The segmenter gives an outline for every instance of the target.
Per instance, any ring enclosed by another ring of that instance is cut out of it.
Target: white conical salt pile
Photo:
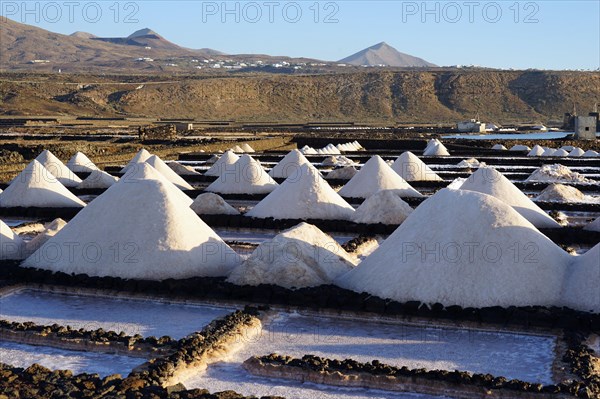
[[[405,180],[409,182],[414,181],[442,181],[442,179],[428,166],[415,155],[411,152],[407,151],[400,155],[390,167]]]
[[[425,156],[449,156],[450,154],[447,149],[444,145],[440,143],[437,143],[432,146],[424,151],[423,154]]]
[[[567,167],[560,164],[554,164],[552,165],[544,165],[533,172],[525,181],[528,182],[590,182],[585,176],[577,172],[573,172]]]
[[[298,174],[300,169],[300,165],[306,164],[310,165],[310,163],[302,153],[298,150],[294,149],[284,156],[282,160],[277,163],[268,173],[271,177],[276,178],[287,178],[290,176],[294,176]]]
[[[132,279],[162,280],[171,278],[180,279],[198,276],[225,276],[241,262],[239,256],[220,239],[190,208],[188,201],[181,201],[181,192],[170,183],[152,179],[122,179],[75,216],[64,228],[24,262],[23,266],[68,273],[85,274],[92,276],[109,276]]]
[[[205,161],[206,166],[207,165],[212,165],[218,161],[221,155],[215,154]]]
[[[442,144],[440,143],[442,142],[437,139],[430,139],[427,143],[425,150],[427,150],[431,148],[437,144]]]
[[[73,194],[63,185],[46,169],[36,160],[33,160],[10,184],[0,195],[0,207],[48,207],[52,208],[61,207],[84,207],[85,203],[78,198]]]
[[[145,162],[133,165],[119,180],[119,184],[137,184],[139,180],[158,180],[174,189],[172,193],[178,196],[178,201],[187,203],[188,208],[193,202],[193,200],[154,168],[149,164]]]
[[[241,145],[241,149],[246,153],[254,153],[256,152],[248,143],[244,143]]]
[[[584,150],[578,147],[575,147],[569,154],[568,156],[571,157],[581,157],[585,153]]]
[[[500,144],[496,144],[491,148],[494,150],[507,150],[507,149],[504,145]]]
[[[575,147],[573,146],[568,145],[564,145],[559,149],[562,149],[568,152],[572,151]]]
[[[232,165],[226,165],[221,171],[221,175],[212,183],[206,189],[206,191],[224,194],[264,194],[272,192],[278,185],[268,174],[264,169],[261,164],[248,155],[244,153],[237,162]]]
[[[548,157],[553,156],[553,155],[557,150],[553,148],[546,148],[544,152],[540,155],[543,157]]]
[[[463,160],[457,164],[458,167],[465,168],[477,168],[481,167],[486,166],[486,163],[478,161],[476,158],[469,158],[465,160]]]
[[[81,152],[78,152],[72,156],[66,165],[72,172],[87,173],[91,172],[99,169],[86,155]]]
[[[345,166],[354,166],[358,164],[351,159],[339,154],[338,156],[333,155],[324,159],[321,163],[322,165],[327,166],[334,166],[338,167]]]
[[[511,182],[502,174],[492,167],[485,167],[479,169],[475,172],[462,184],[461,189],[478,192],[490,195],[498,199],[511,206],[531,223],[539,228],[557,228],[561,226],[538,206]]]
[[[36,251],[52,237],[54,236],[61,230],[66,226],[67,222],[62,219],[58,218],[44,226],[44,230],[27,243],[26,244],[26,249],[28,254],[32,254]]]
[[[190,207],[196,214],[203,215],[239,215],[240,212],[227,203],[223,198],[216,194],[212,193],[205,193],[198,195]]]
[[[123,168],[122,167],[121,173],[126,173],[132,165],[133,165],[144,162],[152,156],[152,154],[145,149],[140,149],[127,165]]]
[[[290,289],[295,288],[310,287],[329,284],[340,275],[351,270],[355,267],[357,260],[346,252],[335,240],[314,226],[306,223],[302,223],[290,229],[259,245],[253,253],[237,268],[229,275],[228,282],[239,285],[250,285],[271,284],[280,286]]]
[[[600,217],[596,219],[595,220],[584,227],[584,230],[600,232]]]
[[[541,156],[544,152],[545,151],[544,148],[539,145],[536,144],[527,155],[528,156],[530,157],[535,156]]]
[[[565,150],[563,149],[559,149],[555,151],[551,156],[556,157],[566,157],[570,154]]]
[[[583,255],[575,257],[568,268],[566,274],[566,279],[563,290],[561,305],[577,310],[595,313],[600,313],[600,244],[598,244]]]
[[[569,203],[596,202],[598,201],[592,197],[587,196],[579,190],[577,188],[557,183],[553,183],[544,189],[536,198],[536,201]]]
[[[582,155],[582,157],[587,157],[585,158],[592,157],[598,157],[599,155],[599,153],[594,150],[587,150],[589,151],[585,151]]]
[[[152,155],[152,156],[145,161],[145,162],[149,164],[154,168],[166,178],[179,188],[183,190],[193,190],[193,187],[188,183],[180,176],[176,173],[163,161],[156,155]]]
[[[422,195],[417,191],[399,175],[379,156],[375,155],[368,160],[362,167],[358,173],[338,192],[342,197],[353,198],[367,198],[380,190],[393,190],[403,197],[422,197]]]
[[[54,176],[66,187],[75,187],[83,181],[76,175],[64,164],[55,156],[48,150],[45,150],[35,159],[43,166]]]
[[[326,179],[333,180],[333,179],[340,180],[349,180],[357,174],[359,172],[352,166],[345,166],[347,167],[338,168],[333,170],[327,174]]]
[[[341,287],[403,302],[412,301],[479,308],[493,306],[550,306],[558,303],[566,269],[570,256],[540,232],[510,206],[491,196],[471,191],[443,189],[421,204],[388,239],[356,268],[337,279],[334,283]]]
[[[1,219],[0,221],[0,260],[19,260],[23,258],[25,253],[25,244],[23,240],[16,234],[11,230],[9,226],[5,224]]]
[[[235,153],[240,153],[238,154],[244,153],[244,150],[238,145],[234,146],[231,150],[232,151]]]
[[[305,164],[301,166],[300,172],[296,178],[291,177],[285,180],[282,184],[247,213],[247,216],[259,218],[290,219],[319,219],[350,220],[354,212],[353,208],[337,193],[330,186],[320,175],[316,169]]]
[[[220,176],[222,169],[230,169],[229,166],[235,164],[239,160],[239,156],[232,151],[228,149],[203,175],[210,176]]]
[[[412,213],[413,209],[406,202],[402,200],[398,194],[393,191],[387,190],[381,190],[368,198],[357,208],[353,216],[353,221],[357,223],[374,224],[378,223],[396,225],[401,223]]]
[[[197,176],[201,174],[198,172],[193,168],[189,166],[184,165],[176,161],[172,161],[167,164],[176,174],[177,174],[181,176]]]
[[[531,149],[531,148],[525,145],[513,145],[515,146],[511,147],[509,151],[530,151]]]
[[[106,172],[99,170],[93,170],[87,178],[83,180],[84,181],[77,186],[78,189],[103,189],[108,188],[118,181],[119,179],[111,175]]]
[[[317,151],[313,148],[307,145],[306,145],[300,149],[300,153],[301,152],[306,155],[313,155],[317,154]]]
[[[445,188],[457,190],[455,189],[461,189],[462,186],[467,179],[468,178],[461,178],[459,177],[455,179]]]

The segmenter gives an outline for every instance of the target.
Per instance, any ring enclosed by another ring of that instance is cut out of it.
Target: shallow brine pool
[[[119,332],[123,331],[129,335],[139,334],[143,336],[168,336],[179,339],[201,329],[216,318],[224,316],[234,310],[233,308],[202,305],[175,304],[149,300],[127,299],[99,296],[75,295],[25,289],[0,297],[0,318],[11,321],[22,322],[30,321],[40,325],[58,324],[78,329],[94,330],[99,328]]]

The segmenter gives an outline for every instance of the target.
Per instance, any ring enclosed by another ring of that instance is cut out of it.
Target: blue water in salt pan
[[[215,319],[231,312],[234,308],[197,305],[172,304],[148,300],[133,300],[108,297],[64,294],[26,289],[0,298],[0,318],[17,322],[29,321],[42,325],[68,325],[75,329],[95,330],[99,328],[118,332],[123,331],[129,335],[139,334],[143,336],[168,336],[179,339],[201,329]]]

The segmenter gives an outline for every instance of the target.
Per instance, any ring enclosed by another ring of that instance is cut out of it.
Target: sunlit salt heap
[[[357,262],[355,258],[350,255],[331,237],[312,225],[306,223],[302,223],[290,229],[261,244],[241,265],[233,271],[228,279],[229,282],[239,285],[249,285],[272,284],[290,288],[297,288],[317,286],[330,283],[340,275],[354,268]]]
[[[224,194],[264,194],[272,192],[278,185],[268,174],[264,169],[261,164],[248,155],[244,153],[237,162],[232,165],[226,166],[221,170],[221,175],[212,183],[206,189],[206,191]]]
[[[177,174],[181,176],[197,176],[201,174],[192,168],[192,167],[184,165],[176,161],[172,161],[167,164],[176,174]]]
[[[407,151],[400,155],[390,167],[405,180],[409,182],[414,181],[442,181],[442,179],[428,166],[415,155],[412,153]]]
[[[239,160],[239,156],[232,151],[228,150],[217,160],[214,163],[204,174],[207,176],[220,176],[222,171],[222,170],[229,169],[229,166],[235,164]]]
[[[558,303],[569,255],[545,236],[507,204],[489,195],[469,191],[443,189],[421,204],[380,247],[363,261],[358,267],[337,279],[335,283],[341,287],[403,302],[414,300],[432,304],[457,305],[465,307],[552,305]]]
[[[424,156],[449,156],[450,154],[448,150],[439,140],[435,139],[429,142],[426,148],[423,153]]]
[[[73,155],[67,163],[67,167],[73,172],[80,173],[88,173],[99,169],[86,155],[81,152],[77,152],[77,153]]]
[[[511,147],[509,151],[530,151],[531,149],[531,148],[525,145],[513,145],[515,146]]]
[[[507,150],[507,149],[504,145],[500,144],[496,144],[491,148],[494,150]]]
[[[543,153],[540,155],[543,157],[550,157],[554,155],[554,154],[557,150],[553,148],[545,148]]]
[[[578,147],[576,147],[571,150],[568,156],[571,157],[581,157],[585,153],[584,150]]]
[[[298,149],[294,149],[284,156],[282,160],[277,163],[269,172],[269,175],[274,178],[287,178],[290,176],[294,176],[299,173],[300,166],[306,164],[311,164],[302,153]]]
[[[322,165],[327,166],[334,166],[338,167],[349,166],[354,166],[358,164],[351,159],[339,154],[338,156],[333,155],[324,159],[321,163]]]
[[[556,228],[561,226],[538,206],[502,174],[492,167],[485,167],[479,169],[474,173],[462,184],[461,189],[478,192],[490,195],[498,199],[511,206],[531,223],[539,228]]]
[[[464,160],[463,160],[457,164],[458,167],[465,168],[477,168],[481,167],[486,166],[486,163],[478,161],[476,158],[469,158]]]
[[[93,170],[88,177],[83,180],[83,182],[78,185],[77,188],[82,189],[103,189],[108,188],[118,181],[119,179],[103,171],[99,170]]]
[[[238,145],[234,146],[231,150],[232,151],[235,153],[239,153],[240,154],[246,152]]]
[[[58,218],[51,222],[46,224],[43,231],[36,236],[30,241],[26,245],[27,253],[31,254],[38,250],[39,248],[66,226],[67,222],[62,219]]]
[[[594,150],[587,150],[589,151],[585,151],[582,155],[582,157],[587,157],[585,158],[594,157],[598,157],[599,155],[599,153]]]
[[[526,180],[526,182],[589,182],[584,175],[572,171],[567,167],[560,164],[555,164],[551,165],[544,165],[533,172]]]
[[[579,190],[577,188],[557,183],[554,183],[545,188],[538,196],[535,200],[539,201],[568,203],[587,202],[598,202],[593,197],[587,196]]]
[[[352,166],[345,166],[347,167],[338,168],[333,170],[327,174],[326,179],[332,180],[334,179],[345,180],[349,180],[357,174],[359,172]]]
[[[25,244],[23,240],[17,235],[0,219],[0,260],[18,260],[23,258],[25,248]]]
[[[192,186],[176,173],[163,161],[157,155],[153,155],[145,161],[153,167],[166,178],[179,188],[183,190],[193,190]]]
[[[399,175],[379,156],[375,155],[366,162],[359,171],[339,192],[340,195],[347,198],[367,198],[380,190],[393,190],[403,197],[422,197],[422,195],[417,191]]]
[[[75,187],[83,181],[76,175],[61,161],[48,150],[44,150],[36,159],[42,165],[66,187]]]
[[[569,154],[566,150],[562,149],[558,149],[551,155],[554,157],[567,157]]]
[[[566,273],[566,277],[562,297],[562,305],[577,310],[596,313],[600,313],[600,243],[583,255],[574,257]]]
[[[526,155],[531,157],[534,156],[541,156],[545,151],[545,149],[539,145],[536,144],[530,151],[530,152]]]
[[[241,145],[241,149],[246,153],[252,153],[256,152],[248,143],[244,143]]]
[[[131,166],[144,162],[149,159],[152,155],[152,154],[145,149],[140,149],[128,164],[123,168],[122,167],[121,173],[126,173],[131,167]]]
[[[114,185],[73,218],[64,228],[24,262],[24,266],[69,273],[137,279],[162,280],[172,278],[187,278],[197,276],[226,276],[240,261],[239,256],[220,239],[189,207],[190,203],[182,199],[181,192],[170,183],[155,179],[144,180],[127,178]]]
[[[374,224],[378,223],[395,225],[401,223],[412,213],[413,209],[406,202],[402,200],[398,194],[393,191],[387,190],[382,190],[367,198],[356,210],[353,217],[353,221],[357,223]]]
[[[342,198],[329,185],[320,175],[316,169],[305,164],[301,166],[300,172],[297,177],[290,177],[246,214],[247,216],[260,218],[291,219],[319,219],[350,220],[354,212],[353,208]]]
[[[223,198],[216,194],[212,193],[204,193],[196,197],[190,208],[196,213],[200,215],[239,215],[240,212],[227,203]]]
[[[36,160],[33,160],[10,184],[0,195],[0,207],[48,207],[52,208],[61,207],[82,207],[86,204],[73,194],[63,185],[46,169]]]
[[[600,232],[600,217],[596,219],[595,220],[584,227],[584,230]]]
[[[189,208],[193,202],[193,200],[154,168],[149,164],[145,162],[133,165],[122,177],[119,181],[119,184],[136,184],[140,180],[158,180],[171,188],[170,192],[178,197],[178,201],[182,203],[186,203]]]

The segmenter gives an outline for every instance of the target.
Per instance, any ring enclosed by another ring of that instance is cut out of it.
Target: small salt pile
[[[554,155],[554,154],[557,150],[553,148],[545,148],[544,152],[540,155],[543,157],[550,157]]]
[[[531,148],[525,145],[515,145],[511,147],[509,151],[530,151],[531,149]]]
[[[357,163],[350,159],[342,155],[337,156],[333,155],[324,159],[321,163],[322,165],[327,166],[343,167],[344,166],[353,166],[357,165]]]
[[[570,152],[576,147],[568,145],[564,145],[559,149],[562,149],[568,152]]]
[[[439,141],[439,140],[435,139],[434,140],[429,142],[426,148],[423,153],[424,156],[450,156],[449,152],[445,146]]]
[[[507,149],[504,145],[500,144],[495,144],[492,148],[492,150],[507,150]]]
[[[567,167],[560,164],[555,164],[551,165],[544,165],[533,172],[525,181],[529,182],[591,182],[583,175],[572,171]]]
[[[44,230],[27,243],[26,244],[26,249],[28,254],[32,254],[36,251],[52,237],[54,236],[67,225],[67,222],[62,219],[58,218],[49,223],[44,226]]]
[[[215,154],[205,161],[206,166],[207,165],[212,165],[218,161],[221,155]]]
[[[240,212],[227,203],[223,198],[216,194],[212,193],[205,193],[198,195],[190,207],[197,215],[239,215]]]
[[[89,173],[95,170],[98,170],[98,168],[84,153],[78,152],[72,156],[66,165],[72,172],[79,173]]]
[[[353,208],[333,190],[314,168],[304,164],[301,168],[298,176],[288,178],[284,182],[246,214],[248,217],[283,219],[319,219],[350,220],[354,212]]]
[[[234,146],[231,150],[232,151],[235,153],[240,154],[244,153],[244,150],[238,145]]]
[[[125,173],[134,165],[144,162],[152,156],[152,154],[145,149],[141,148],[131,160],[125,167],[121,169],[121,173]]]
[[[227,169],[234,164],[239,160],[239,156],[232,151],[228,150],[203,174],[209,176],[221,176],[222,170]]]
[[[454,179],[446,188],[455,190],[460,189],[461,189],[462,186],[467,179],[468,178],[459,178],[461,177]]]
[[[469,191],[443,189],[421,204],[381,245],[356,268],[338,278],[334,283],[340,287],[402,302],[419,301],[430,304],[455,305],[478,308],[493,306],[550,306],[558,304],[567,266],[570,256],[545,236],[507,204],[489,195]],[[515,256],[517,247],[522,255]]]
[[[294,149],[284,156],[282,160],[280,161],[269,171],[269,175],[274,178],[286,178],[297,175],[299,172],[301,165],[307,164],[310,165],[310,163],[302,153],[300,150]]]
[[[600,313],[600,244],[598,244],[582,256],[574,257],[566,272],[566,280],[562,294],[561,305],[580,311],[596,313]]]
[[[583,156],[584,153],[583,149],[579,148],[580,147],[575,147],[569,154],[568,156],[571,157],[579,157]]]
[[[254,153],[256,152],[248,143],[244,143],[241,145],[241,149],[246,153]]]
[[[584,230],[600,232],[600,217],[596,219],[595,220],[584,227]]]
[[[479,169],[474,173],[462,184],[461,189],[478,192],[493,196],[511,206],[531,223],[539,228],[556,228],[561,226],[538,206],[502,174],[492,167],[484,167]]]
[[[458,167],[463,168],[477,168],[482,167],[487,165],[483,162],[479,162],[476,158],[468,158],[470,159],[463,160],[459,163],[457,165]]]
[[[119,179],[103,171],[99,170],[93,170],[87,178],[83,180],[84,181],[77,186],[78,189],[103,189],[108,188],[118,181]]]
[[[359,172],[352,166],[345,166],[347,167],[338,168],[333,170],[327,174],[326,179],[331,180],[349,180],[357,174]]]
[[[23,240],[11,230],[9,226],[5,224],[1,219],[0,222],[0,260],[19,260],[23,258],[25,249],[25,244]]]
[[[42,208],[46,207],[53,208],[59,207],[76,208],[84,207],[85,203],[78,198],[73,194],[63,185],[45,168],[37,160],[33,160],[10,184],[0,195],[0,207],[38,207]]]
[[[442,181],[442,179],[428,166],[415,155],[410,152],[404,152],[392,163],[391,168],[405,180],[409,182],[416,181]]]
[[[80,184],[82,180],[76,175],[64,164],[55,156],[48,150],[44,150],[36,159],[39,163],[47,169],[53,176],[66,187],[75,187]]]
[[[566,157],[570,154],[565,150],[563,149],[559,149],[555,151],[551,156],[556,157]]]
[[[226,165],[221,171],[221,175],[212,183],[206,189],[206,191],[224,194],[264,194],[272,192],[278,185],[264,169],[261,164],[248,155],[244,153],[237,162],[232,165]]]
[[[536,144],[527,155],[527,156],[532,157],[542,156],[542,155],[545,151],[545,149],[539,145]]]
[[[180,176],[198,176],[201,174],[198,172],[193,168],[189,166],[184,165],[176,161],[172,161],[167,164],[174,172]]]
[[[317,151],[313,148],[307,145],[306,145],[300,149],[300,153],[301,152],[305,155],[316,155],[317,153]]]
[[[600,156],[599,155],[599,153],[594,150],[587,150],[589,151],[585,151],[582,155],[582,157],[591,158]]]
[[[399,175],[379,156],[375,155],[366,162],[360,170],[339,192],[342,197],[351,198],[367,198],[380,190],[393,190],[403,197],[422,197],[422,195],[417,191]]]
[[[379,223],[383,224],[394,225],[400,224],[412,213],[413,209],[396,193],[390,190],[381,190],[368,198],[357,208],[352,219],[356,223],[375,224]]]
[[[331,283],[337,277],[355,267],[357,260],[346,252],[335,240],[314,226],[306,223],[302,223],[290,229],[259,245],[253,253],[238,267],[229,275],[228,282],[238,285],[250,285],[271,284],[281,286],[289,289],[318,286]]]
[[[568,203],[597,203],[598,200],[590,196],[586,195],[576,188],[558,183],[553,183],[547,187],[540,193],[535,201]]]
[[[163,161],[157,155],[153,155],[145,161],[147,163],[153,167],[167,179],[173,183],[176,186],[182,190],[193,190],[192,186],[176,173]]]

